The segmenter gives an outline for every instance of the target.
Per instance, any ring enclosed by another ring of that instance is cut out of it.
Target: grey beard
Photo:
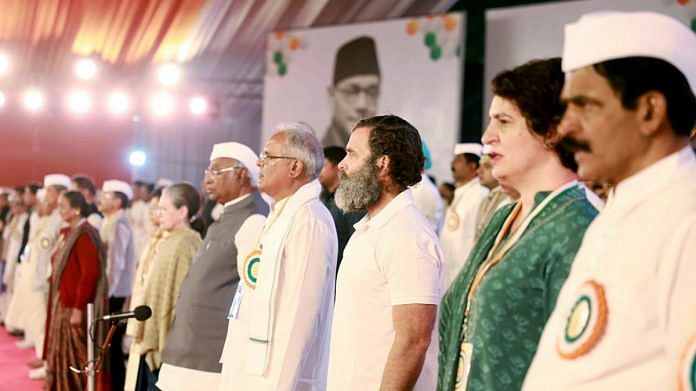
[[[371,206],[377,203],[381,197],[383,184],[376,178],[377,166],[372,160],[364,164],[362,168],[350,176],[348,176],[342,172],[339,172],[340,181],[337,189],[335,193],[335,200],[336,204],[343,212],[364,211]]]

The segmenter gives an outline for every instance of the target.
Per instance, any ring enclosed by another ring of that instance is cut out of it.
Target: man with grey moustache
[[[396,116],[388,115],[363,119],[355,125],[347,146],[347,156],[339,163],[340,181],[335,197],[337,205],[344,211],[367,211],[367,215],[355,225],[356,231],[347,244],[338,277],[329,362],[328,390],[399,389],[434,390],[437,378],[437,335],[434,326],[443,286],[443,258],[438,239],[430,223],[415,207],[409,187],[420,181],[424,160],[419,133],[410,123]]]

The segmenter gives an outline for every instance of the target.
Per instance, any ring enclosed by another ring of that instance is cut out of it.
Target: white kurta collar
[[[226,208],[230,206],[238,203],[251,196],[252,194],[253,193],[249,193],[240,197],[238,197],[225,203],[223,206]]]
[[[455,198],[466,192],[468,190],[476,185],[480,185],[480,181],[478,177],[475,177],[463,185],[456,188],[454,192],[454,196]]]
[[[633,206],[640,203],[654,193],[673,181],[678,181],[680,177],[684,176],[696,169],[696,158],[690,146],[687,146],[682,149],[671,154],[621,182],[614,189],[606,205],[605,210],[627,210]]]

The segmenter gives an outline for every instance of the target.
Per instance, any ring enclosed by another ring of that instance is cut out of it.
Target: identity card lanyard
[[[561,194],[576,185],[578,181],[574,180],[555,190],[536,207],[531,212],[516,231],[512,235],[499,251],[497,251],[503,240],[510,232],[513,223],[521,211],[522,205],[518,202],[506,220],[497,236],[494,244],[487,256],[488,258],[479,268],[475,276],[468,293],[465,309],[465,316],[462,328],[460,353],[458,362],[457,375],[455,386],[455,390],[465,389],[469,373],[473,349],[473,344],[467,341],[468,323],[471,311],[472,304],[476,290],[488,271],[503,258],[505,254],[519,239],[537,215],[541,213],[548,204]]]
[[[285,199],[280,206],[278,213],[274,213],[272,220],[265,226],[258,238],[253,250],[245,259],[242,271],[242,278],[238,285],[227,319],[238,319],[239,312],[243,295],[245,285],[249,285],[249,289],[254,289],[256,283],[256,279],[258,275],[258,269],[260,261],[260,257],[262,248],[260,243],[262,239],[279,217],[292,196]]]

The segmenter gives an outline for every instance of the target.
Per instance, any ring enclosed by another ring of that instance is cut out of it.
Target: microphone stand
[[[88,327],[86,335],[87,335],[87,355],[88,359],[87,374],[87,391],[96,391],[96,380],[94,368],[94,342],[90,335],[90,328],[92,324],[94,316],[94,303],[87,303],[87,327]]]
[[[110,327],[103,343],[100,347],[100,352],[99,356],[95,361],[94,354],[94,342],[91,337],[90,332],[91,326],[100,319],[94,320],[94,310],[92,302],[87,304],[87,322],[88,326],[87,335],[87,349],[88,361],[81,370],[71,366],[69,369],[76,373],[87,374],[87,391],[96,391],[96,373],[100,372],[104,357],[110,346],[110,342],[117,327],[121,320],[111,321]]]

